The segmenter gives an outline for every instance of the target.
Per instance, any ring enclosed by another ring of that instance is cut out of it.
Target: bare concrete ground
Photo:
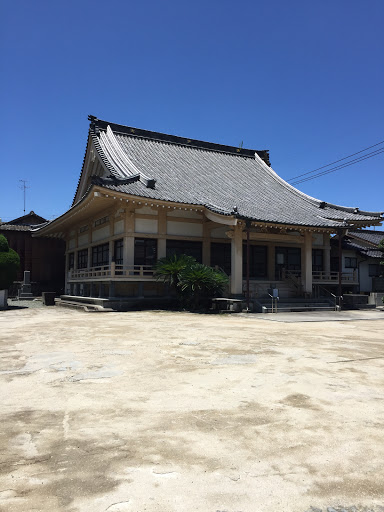
[[[384,320],[290,323],[265,321],[256,317],[218,316],[157,312],[93,314],[54,308],[5,311],[0,314],[0,377],[1,411],[0,510],[10,512],[28,511],[109,512],[141,511],[156,512],[196,511],[209,512],[304,512],[308,510],[384,510]]]

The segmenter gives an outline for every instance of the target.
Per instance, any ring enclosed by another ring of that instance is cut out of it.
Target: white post
[[[243,291],[242,289],[243,279],[243,268],[242,249],[243,249],[242,226],[236,225],[233,230],[233,236],[231,240],[231,294],[236,295],[242,295]]]

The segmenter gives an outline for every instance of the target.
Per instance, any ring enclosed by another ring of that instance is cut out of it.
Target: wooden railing
[[[148,265],[135,265],[129,266],[116,264],[112,261],[111,265],[107,265],[81,269],[73,269],[68,272],[68,280],[79,280],[115,278],[120,279],[130,279],[134,280],[139,278],[142,279],[152,279],[154,272],[153,267]]]
[[[312,279],[314,283],[332,283],[337,284],[339,279],[339,272],[313,271],[312,274]],[[286,279],[297,280],[299,283],[301,279],[301,271],[297,270],[288,270],[282,269],[282,280]],[[343,283],[358,283],[358,275],[357,270],[355,270],[351,272],[342,272],[341,277]]]
[[[339,280],[339,272],[314,271],[312,273],[313,282],[330,282],[336,284]],[[341,277],[341,281],[344,283],[354,283],[358,282],[358,278],[357,271],[355,270],[351,272],[342,272]]]

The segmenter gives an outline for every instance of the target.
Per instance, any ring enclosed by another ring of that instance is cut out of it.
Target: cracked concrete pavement
[[[184,511],[211,512],[305,512],[309,510],[384,510],[384,319],[334,322],[266,321],[254,315],[247,316],[156,312],[93,314],[51,307],[0,312],[0,424],[0,511],[83,512],[175,512]]]

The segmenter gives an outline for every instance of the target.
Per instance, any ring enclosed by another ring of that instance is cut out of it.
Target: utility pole
[[[29,188],[31,188],[26,185],[27,181],[28,180],[20,180],[22,179],[18,180],[23,184],[19,185],[19,188],[23,190],[24,206],[24,214],[25,216],[26,196],[26,189]]]

